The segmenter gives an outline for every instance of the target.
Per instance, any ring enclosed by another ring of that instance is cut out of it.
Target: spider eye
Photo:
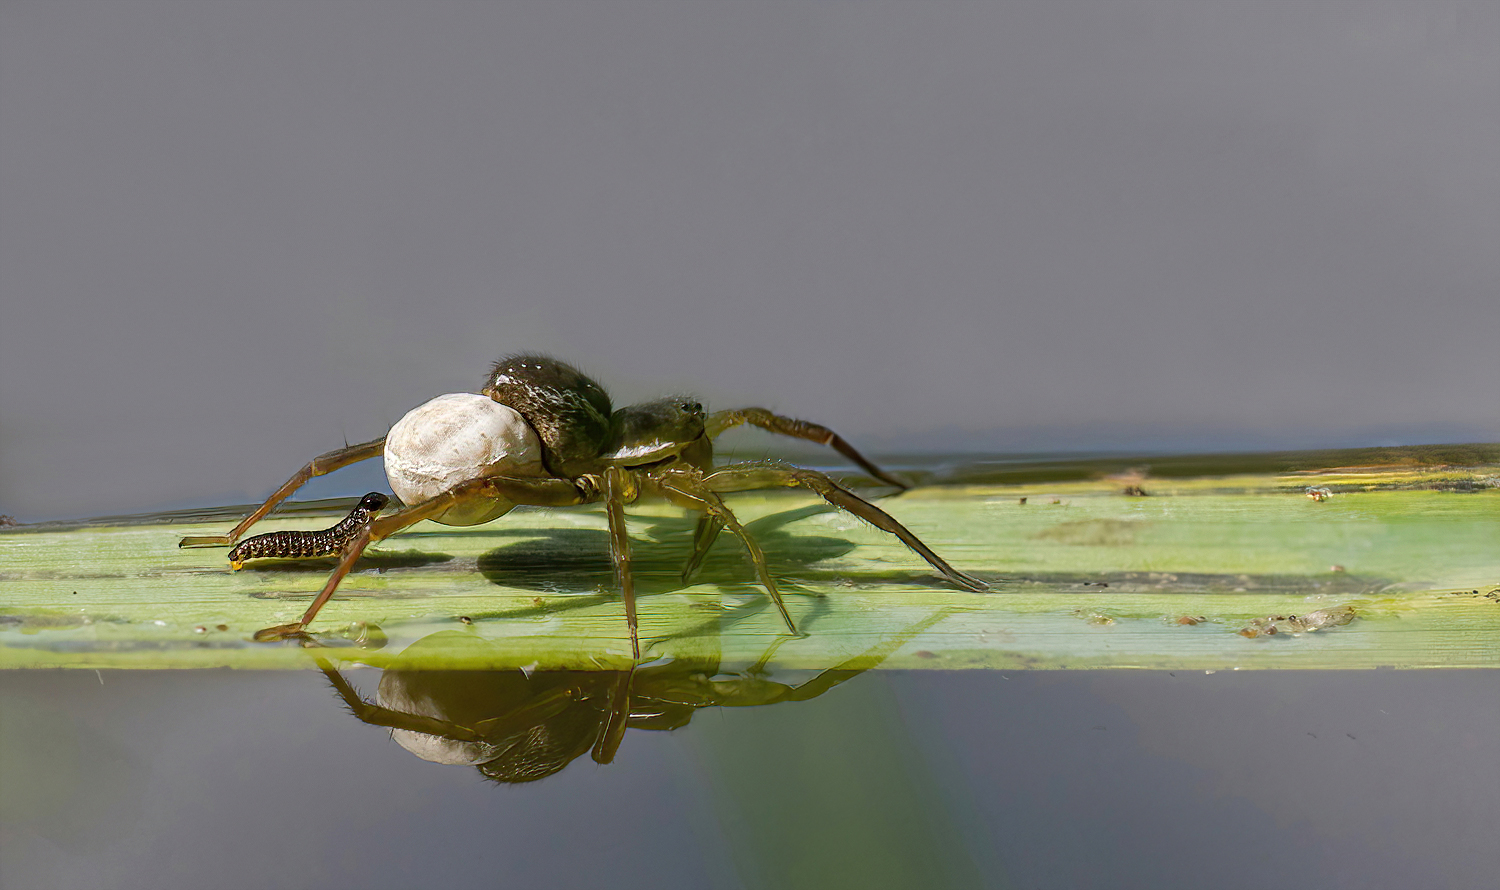
[[[699,414],[703,412],[703,407],[699,402],[693,401],[688,401],[683,403],[679,406],[682,411],[691,414]]]

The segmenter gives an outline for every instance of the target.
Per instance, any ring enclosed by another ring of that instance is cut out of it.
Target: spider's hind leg
[[[235,544],[248,529],[267,515],[279,504],[312,478],[330,473],[349,465],[383,454],[385,437],[376,440],[331,451],[314,458],[276,490],[263,504],[231,530],[227,535],[187,536],[180,540],[179,547],[231,546]]]
[[[477,499],[502,499],[518,505],[567,506],[593,502],[599,500],[599,492],[593,477],[567,478],[490,476],[468,480],[431,499],[365,523],[359,530],[350,534],[342,544],[341,557],[322,589],[298,621],[264,629],[253,635],[258,642],[281,639],[300,633],[314,618],[358,560],[368,545],[397,533],[421,520],[440,515],[457,504]]]

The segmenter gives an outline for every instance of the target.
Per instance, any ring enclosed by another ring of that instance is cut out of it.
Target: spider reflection
[[[895,650],[947,615],[944,609],[884,643],[794,686],[770,680],[763,671],[776,646],[754,666],[741,674],[721,674],[718,659],[680,660],[615,670],[428,670],[401,666],[421,663],[424,655],[488,644],[463,631],[441,631],[416,642],[382,673],[375,701],[368,701],[320,654],[317,663],[352,713],[366,724],[391,728],[393,740],[420,758],[437,763],[474,766],[487,780],[506,784],[532,782],[557,773],[587,752],[597,764],[612,763],[627,729],[670,731],[687,725],[700,709],[712,707],[746,707],[812,699],[884,661]]]

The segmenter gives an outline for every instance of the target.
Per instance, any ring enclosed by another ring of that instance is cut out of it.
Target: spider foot
[[[956,585],[977,593],[982,593],[990,591],[990,585],[979,579],[965,573],[955,571],[951,579]]]
[[[259,642],[268,642],[302,638],[306,638],[305,625],[301,622],[293,622],[263,629],[258,631],[253,635],[252,640]]]
[[[228,546],[232,543],[228,535],[209,535],[207,536],[186,536],[180,539],[178,548],[189,548],[219,546]]]

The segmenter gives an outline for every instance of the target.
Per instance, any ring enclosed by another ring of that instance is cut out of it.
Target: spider
[[[773,644],[756,663],[741,671],[727,672],[718,657],[691,657],[646,665],[630,664],[626,670],[557,670],[485,669],[433,670],[423,667],[426,653],[462,651],[481,653],[494,644],[457,631],[442,631],[417,640],[384,666],[375,700],[365,699],[314,644],[311,655],[353,715],[368,725],[390,728],[392,738],[405,749],[431,763],[474,765],[485,778],[501,783],[531,782],[555,774],[588,750],[597,764],[612,763],[627,729],[670,731],[686,726],[700,709],[712,707],[747,707],[810,700],[878,665],[897,650],[950,615],[946,606],[859,655],[853,656],[797,685],[773,681],[767,666],[780,643]]]
[[[685,582],[696,572],[714,541],[725,528],[739,539],[791,635],[798,633],[760,548],[721,498],[721,493],[800,486],[898,538],[958,587],[979,593],[989,588],[984,582],[953,568],[894,518],[821,472],[766,460],[714,466],[712,440],[726,430],[748,423],[769,431],[830,446],[881,481],[905,490],[909,485],[879,469],[829,428],[752,407],[706,413],[698,400],[678,395],[615,409],[603,387],[571,365],[546,356],[521,353],[497,361],[479,395],[449,393],[411,411],[383,438],[326,453],[308,463],[226,535],[182,538],[179,547],[234,545],[250,527],[311,478],[384,453],[389,482],[408,506],[376,519],[372,510],[324,532],[290,534],[321,537],[324,555],[340,555],[336,568],[300,620],[258,631],[257,641],[301,635],[368,546],[427,518],[455,526],[488,522],[518,505],[571,506],[604,501],[616,580],[623,602],[634,658],[641,658],[625,506],[651,494],[701,513],[694,532],[693,551],[682,573]],[[248,559],[277,552],[246,552],[242,547],[232,555]]]
[[[757,672],[723,679],[717,661],[671,661],[619,670],[439,670],[393,666],[383,672],[376,701],[365,700],[329,660],[315,654],[315,661],[354,716],[369,725],[387,727],[398,744],[427,761],[476,766],[484,777],[500,783],[530,782],[555,774],[588,750],[600,765],[612,762],[627,729],[670,731],[687,725],[699,709],[710,707],[746,707],[812,699],[866,670],[870,659],[860,655],[796,686],[776,682]],[[418,641],[407,651],[462,646],[474,638],[446,630]]]

